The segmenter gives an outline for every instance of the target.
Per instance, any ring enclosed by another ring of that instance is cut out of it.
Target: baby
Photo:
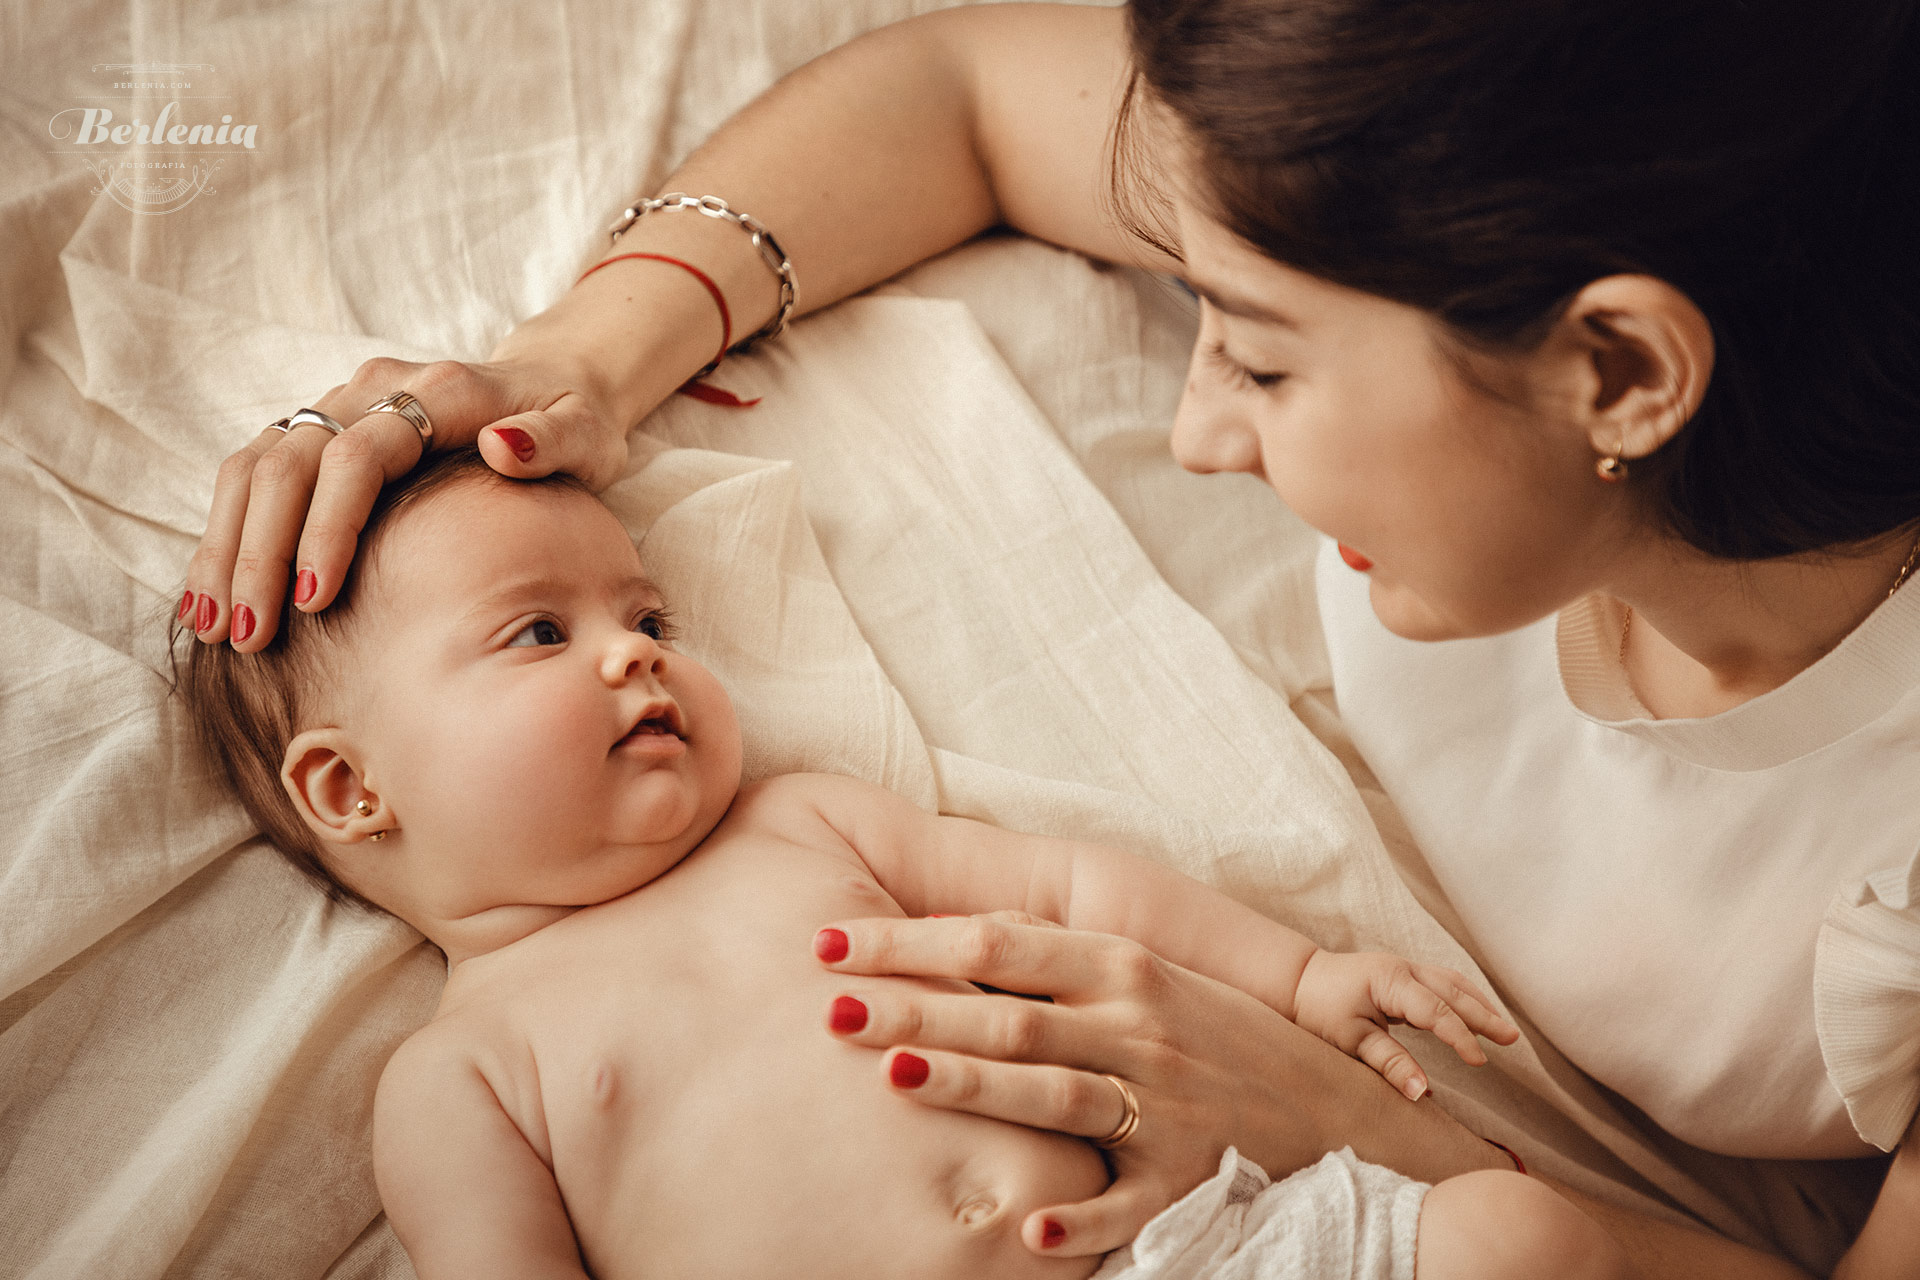
[[[1430,1026],[1444,1011],[1406,963],[1386,955],[1336,955],[1190,879],[1116,851],[927,814],[893,793],[847,777],[791,774],[740,787],[741,744],[730,700],[713,675],[673,647],[665,609],[622,525],[577,482],[502,480],[470,451],[437,455],[385,494],[366,529],[351,588],[326,615],[290,614],[275,644],[256,656],[195,644],[181,679],[204,734],[270,838],[336,898],[376,905],[414,926],[445,953],[450,971],[437,1015],[392,1056],[375,1104],[374,1167],[387,1214],[421,1276],[774,1277],[1087,1277],[1100,1262],[1048,1239],[1046,1210],[1099,1194],[1110,1178],[1100,1153],[1085,1141],[910,1102],[880,1084],[881,1053],[822,1034],[826,1010],[844,990],[809,954],[821,925],[848,917],[1017,910],[1073,927],[1124,933],[1173,960],[1244,989],[1350,1053],[1394,1017]],[[1510,1043],[1518,1033],[1473,997],[1446,991],[1456,1014],[1438,1026],[1465,1059],[1485,1061],[1468,1029]],[[1494,1271],[1434,1265],[1421,1278]]]

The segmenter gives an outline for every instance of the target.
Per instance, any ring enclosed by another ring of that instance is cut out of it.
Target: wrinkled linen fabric
[[[210,6],[83,1],[0,10],[0,619],[10,640],[0,667],[0,1272],[9,1276],[408,1276],[410,1269],[380,1214],[367,1154],[371,1093],[387,1053],[431,1012],[443,974],[438,956],[398,922],[332,907],[277,859],[197,753],[168,681],[167,628],[223,456],[375,355],[472,359],[567,289],[620,209],[776,76],[864,29],[934,6],[921,0],[587,0],[485,8],[433,0]],[[633,435],[631,474],[607,493],[684,621],[687,647],[725,679],[741,712],[751,775],[805,767],[859,774],[947,812],[1118,844],[1188,871],[1334,947],[1380,947],[1479,974],[1444,926],[1450,917],[1331,718],[1311,578],[1313,536],[1252,479],[1182,475],[1164,449],[1195,320],[1160,281],[1003,236],[961,248],[724,366],[714,381],[765,402],[742,412],[676,399]],[[1472,1072],[1426,1036],[1408,1033],[1445,1107],[1553,1175],[1614,1200],[1829,1258],[1859,1205],[1809,1172],[1710,1159],[1650,1132],[1535,1039]],[[91,105],[136,110],[112,85],[151,63],[183,65],[182,119],[218,110],[256,127],[253,148],[225,154],[201,196],[167,214],[130,212],[49,128],[56,115]]]

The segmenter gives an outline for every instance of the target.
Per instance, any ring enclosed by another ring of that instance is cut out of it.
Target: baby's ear
[[[332,727],[305,731],[293,738],[284,754],[281,779],[299,817],[320,840],[342,845],[357,843],[393,825],[390,816],[382,812],[380,801],[363,786],[361,776],[353,761],[353,749],[344,730]]]

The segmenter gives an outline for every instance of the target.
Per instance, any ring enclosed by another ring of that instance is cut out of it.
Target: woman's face
[[[1486,368],[1509,393],[1499,397],[1473,386],[1438,345],[1436,323],[1419,310],[1281,266],[1182,200],[1178,222],[1189,283],[1202,297],[1201,329],[1171,441],[1178,462],[1193,472],[1247,471],[1264,477],[1293,511],[1344,546],[1349,564],[1367,565],[1373,609],[1387,629],[1410,639],[1441,639],[1494,634],[1527,625],[1600,585],[1626,531],[1618,491],[1595,476],[1595,454],[1577,408],[1579,355],[1550,338],[1540,351]]]

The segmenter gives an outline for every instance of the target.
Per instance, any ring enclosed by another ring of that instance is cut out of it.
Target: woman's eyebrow
[[[1223,313],[1241,318],[1296,330],[1300,327],[1293,318],[1263,303],[1226,289],[1196,280],[1188,275],[1182,282],[1197,296],[1204,299]]]

